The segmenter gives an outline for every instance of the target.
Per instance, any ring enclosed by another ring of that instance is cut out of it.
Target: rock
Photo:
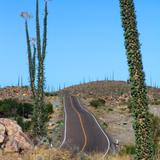
[[[24,150],[27,150],[32,148],[32,143],[30,139],[26,136],[27,135],[22,132],[18,132],[15,136],[14,138],[17,143],[18,141],[18,147]]]
[[[11,138],[6,142],[4,150],[5,153],[18,152],[19,150],[17,142],[12,138]]]
[[[18,123],[16,121],[4,118],[0,118],[0,123],[4,125],[6,129],[8,137],[9,136],[14,135],[16,133],[20,131],[22,132],[22,130],[20,126],[16,124]]]
[[[0,122],[0,143],[1,145],[4,141],[5,137],[5,130],[6,132],[4,125],[3,126]]]
[[[0,136],[0,141],[3,147],[4,152],[18,152],[32,149],[32,145],[33,147],[31,140],[23,133],[21,127],[16,123],[17,122],[9,119],[1,118],[0,119]],[[3,132],[2,130],[3,127]]]

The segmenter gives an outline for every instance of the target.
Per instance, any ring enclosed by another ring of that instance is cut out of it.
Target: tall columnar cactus
[[[143,67],[141,54],[139,38],[139,34],[137,29],[137,25],[135,9],[133,0],[120,0],[121,15],[122,21],[122,25],[124,30],[125,46],[127,54],[128,63],[130,75],[130,81],[132,102],[131,104],[132,108],[132,112],[134,119],[134,124],[133,126],[135,131],[136,145],[136,154],[135,159],[138,160],[150,160],[154,159],[154,151],[153,136],[151,128],[151,122],[148,109],[147,92],[145,81],[145,74],[143,71]]]
[[[44,14],[44,24],[43,29],[44,27],[43,36],[43,43],[41,48],[41,44],[40,28],[39,21],[39,9],[38,0],[36,0],[36,27],[37,45],[38,63],[38,77],[37,82],[38,86],[37,89],[37,95],[36,104],[37,108],[34,113],[35,117],[34,117],[36,124],[35,122],[35,127],[37,128],[36,132],[38,132],[35,134],[41,135],[45,134],[45,126],[44,124],[47,117],[45,116],[48,116],[44,114],[45,112],[44,95],[44,83],[45,79],[44,78],[44,62],[46,53],[47,37],[47,17],[48,13],[47,8],[47,1],[45,1]]]
[[[28,17],[30,17],[28,13],[27,12],[23,12],[22,11],[21,16],[25,18],[25,27],[27,44],[28,56],[29,70],[30,84],[32,92],[33,97],[35,104],[33,116],[33,130],[34,134],[40,138],[42,138],[42,136],[46,134],[46,126],[45,124],[47,117],[45,110],[44,95],[44,87],[45,83],[44,72],[44,62],[46,54],[47,38],[47,18],[48,14],[47,7],[47,0],[44,1],[44,10],[43,35],[43,41],[41,46],[41,42],[40,28],[39,19],[39,2],[40,1],[36,0],[36,45],[34,40],[31,41],[29,34],[28,27]],[[37,68],[36,65],[36,60],[37,62]],[[31,45],[32,43],[32,47]]]

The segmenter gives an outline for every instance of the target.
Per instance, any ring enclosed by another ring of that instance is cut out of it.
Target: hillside
[[[72,94],[78,96],[85,98],[95,98],[99,97],[104,98],[107,102],[108,103],[114,105],[121,104],[125,104],[127,103],[130,96],[130,87],[128,83],[124,81],[96,81],[92,82],[86,83],[71,86],[59,91],[58,93],[61,95],[65,94],[67,92]],[[159,104],[160,102],[160,88],[150,87],[148,87],[148,93],[149,103],[152,104]]]
[[[13,87],[8,87],[0,88],[0,100],[8,99],[12,98],[10,99],[18,99],[23,101],[24,100],[29,100],[31,95],[31,91],[30,91],[29,87],[23,87],[11,86]]]
[[[106,103],[110,103],[114,105],[116,104],[127,103],[128,100],[130,96],[130,88],[128,83],[124,81],[93,81],[95,82],[90,82],[77,85],[70,86],[60,90],[60,91],[53,93],[46,93],[46,96],[49,97],[53,97],[53,96],[58,94],[58,95],[62,96],[66,93],[69,93],[73,95],[85,98],[96,98],[100,97],[105,99],[108,102]],[[29,87],[20,87],[15,86],[11,87],[8,87],[0,88],[0,100],[12,98],[22,100],[30,100],[31,94]],[[150,104],[159,104],[160,102],[160,88],[150,87],[148,87],[148,96]]]

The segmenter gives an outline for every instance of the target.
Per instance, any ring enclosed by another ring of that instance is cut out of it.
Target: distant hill
[[[115,103],[127,103],[128,100],[130,96],[130,87],[128,83],[124,81],[110,81],[106,80],[108,81],[97,81],[85,83],[77,85],[74,85],[61,90],[58,92],[60,95],[64,95],[66,93],[70,93],[70,94],[82,97],[91,98],[96,98],[100,97],[103,98],[108,101],[112,101],[113,105],[115,101]],[[153,104],[160,103],[160,88],[150,87],[148,87],[148,93],[149,103]]]
[[[11,86],[13,87],[8,87],[0,88],[0,100],[9,99],[18,99],[22,101],[29,100],[31,95],[31,91],[29,87],[23,87]]]
[[[63,96],[65,93],[69,93],[73,95],[82,97],[87,98],[100,98],[98,97],[105,99],[108,103],[115,104],[127,103],[128,100],[130,96],[130,87],[128,83],[124,81],[111,81],[105,80],[107,81],[96,81],[80,84],[71,86],[66,88],[54,93],[48,93],[47,91],[46,95],[47,97],[50,96],[50,97],[58,94],[59,95]],[[0,100],[11,98],[15,98],[23,101],[24,100],[30,100],[31,92],[29,87],[19,87],[13,86],[15,87],[8,87],[0,88]],[[149,103],[152,104],[160,104],[160,88],[150,87],[148,87],[148,91]]]

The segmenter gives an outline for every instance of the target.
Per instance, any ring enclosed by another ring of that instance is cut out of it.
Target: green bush
[[[108,108],[108,110],[109,112],[113,111],[113,108]]]
[[[51,103],[47,103],[49,104],[46,104],[46,109],[45,107],[47,115],[51,114],[52,112],[53,114],[53,107]]]
[[[6,100],[0,101],[0,111],[1,115],[3,115],[5,117],[15,117],[16,115],[17,110],[17,106],[19,105],[16,100],[8,99],[4,99]]]
[[[102,123],[103,128],[108,128],[108,124],[105,122]]]
[[[135,153],[135,146],[133,145],[124,145],[120,151],[120,155],[126,155],[124,154],[130,155],[134,155]]]
[[[32,121],[24,121],[24,118],[19,116],[16,118],[17,123],[21,126],[22,130],[25,131],[25,132],[30,130],[31,129]]]
[[[33,114],[34,105],[29,103],[20,103],[18,100],[14,99],[8,99],[0,101],[0,116],[6,118],[14,118],[21,127],[22,127],[23,131],[28,131],[30,129],[33,122],[30,120],[24,120],[31,118]],[[50,114],[53,113],[53,107],[51,103],[47,103],[45,107],[45,112],[47,116],[46,117],[46,121],[50,120],[48,118],[49,113]]]
[[[2,116],[7,118],[12,117],[16,118],[17,116],[21,116],[27,118],[30,116],[28,115],[32,115],[33,109],[33,105],[29,103],[19,103],[18,100],[14,99],[5,99],[7,100],[0,101],[0,113]]]
[[[64,121],[62,120],[60,120],[56,122],[58,125],[59,126],[64,126]]]
[[[150,116],[152,120],[152,126],[154,138],[154,142],[155,152],[157,153],[160,146],[159,147],[160,137],[160,117],[156,116],[155,116],[152,114],[150,114]]]
[[[1,115],[5,116],[9,114],[11,113],[9,112],[11,109],[11,108],[9,104],[1,104],[0,107],[0,111]]]
[[[22,117],[28,118],[30,114],[31,116],[33,112],[33,105],[28,103],[20,103],[17,107],[17,114],[20,116],[24,116]]]
[[[48,96],[46,97],[51,96],[58,96],[58,93],[56,92],[45,92],[45,96]]]
[[[95,100],[92,100],[90,103],[90,105],[96,108],[98,108],[100,106],[104,106],[105,104],[105,100],[104,100],[100,98],[99,98]]]

